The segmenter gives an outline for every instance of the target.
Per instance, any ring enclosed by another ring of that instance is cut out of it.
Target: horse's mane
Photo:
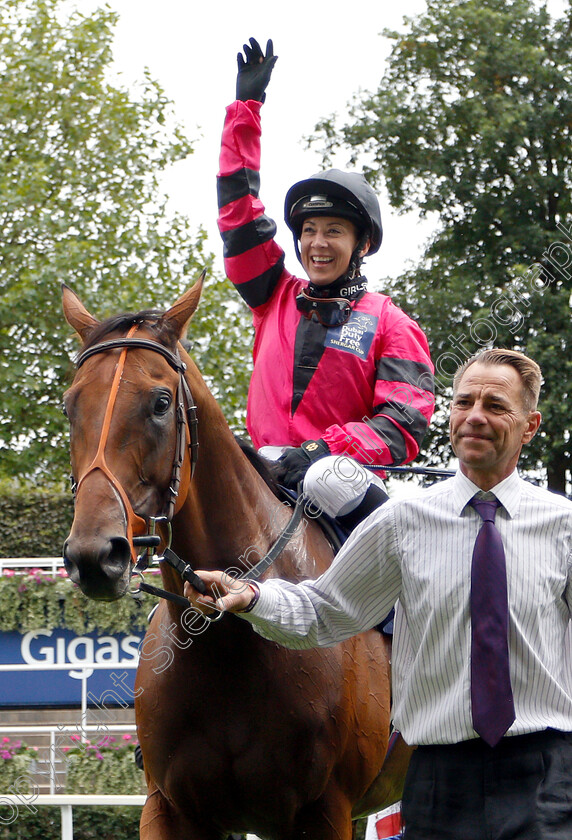
[[[143,324],[154,333],[156,339],[167,346],[176,342],[176,336],[169,335],[164,322],[160,321],[163,312],[155,310],[144,310],[137,313],[128,313],[118,314],[105,319],[93,328],[87,338],[83,350],[95,345],[102,341],[108,335],[116,331],[127,331],[136,324]]]
[[[235,434],[235,438],[243,453],[267,485],[277,497],[281,496],[278,484],[273,474],[271,465],[272,463],[258,453],[253,446]]]

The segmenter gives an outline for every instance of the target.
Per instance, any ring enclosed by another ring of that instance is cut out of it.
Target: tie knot
[[[496,511],[500,503],[498,499],[490,500],[484,500],[473,496],[469,503],[479,514],[484,521],[490,521],[494,523],[495,519]]]

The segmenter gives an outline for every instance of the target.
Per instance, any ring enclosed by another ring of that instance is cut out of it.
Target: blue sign
[[[87,683],[87,704],[92,708],[125,707],[133,706],[135,668],[144,634],[100,635],[94,632],[79,636],[68,630],[57,628],[32,631],[22,634],[16,632],[0,633],[0,664],[36,664],[40,670],[0,672],[0,706],[80,706],[82,694],[82,666],[91,663],[113,663],[109,668],[91,669]],[[69,669],[50,670],[48,666],[69,664]],[[122,668],[121,663],[131,666]]]

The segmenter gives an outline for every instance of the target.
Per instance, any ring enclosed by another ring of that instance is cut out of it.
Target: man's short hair
[[[510,365],[516,370],[520,377],[522,383],[523,407],[528,411],[533,411],[537,408],[542,378],[541,370],[537,363],[519,351],[504,349],[491,349],[482,351],[468,359],[455,373],[453,383],[453,392],[456,393],[460,381],[465,372],[472,364],[479,363],[485,365]]]

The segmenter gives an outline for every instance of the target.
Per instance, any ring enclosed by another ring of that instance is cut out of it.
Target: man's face
[[[533,438],[540,423],[540,412],[526,410],[523,405],[522,381],[517,371],[510,365],[487,365],[476,362],[467,368],[460,381],[452,402],[449,427],[452,447],[460,462],[461,471],[483,489],[489,489],[509,475],[516,466],[522,446]]]

